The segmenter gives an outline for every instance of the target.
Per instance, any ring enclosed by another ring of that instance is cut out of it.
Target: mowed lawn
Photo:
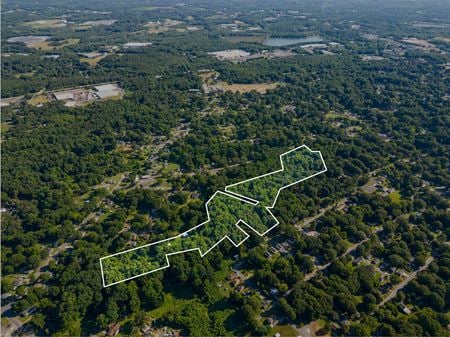
[[[165,295],[163,304],[157,308],[147,313],[154,319],[158,319],[162,317],[168,313],[178,312],[182,310],[186,306],[193,302],[193,299],[176,298],[170,293]]]
[[[400,195],[399,191],[394,191],[389,194],[389,197],[393,204],[400,204],[401,199],[401,195]]]

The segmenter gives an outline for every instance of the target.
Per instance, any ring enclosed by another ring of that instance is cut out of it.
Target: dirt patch
[[[363,186],[362,185],[361,190],[365,193],[373,193],[378,190],[376,186],[380,183],[376,178],[372,177],[371,177],[367,183]]]
[[[429,51],[441,52],[441,50],[433,44],[425,40],[416,38],[404,38],[402,41],[406,43],[420,48],[424,50]]]
[[[50,36],[21,36],[17,37],[8,38],[6,42],[13,43],[24,43],[27,47],[31,47],[34,44],[42,43],[46,41],[52,37]]]
[[[239,49],[231,49],[229,50],[225,50],[213,52],[209,52],[208,54],[215,57],[220,60],[222,61],[241,62],[245,61],[251,54],[249,52]]]
[[[328,329],[325,329],[326,323],[324,320],[315,320],[317,321],[313,321],[297,330],[298,334],[304,337],[329,337],[330,333],[326,331]]]
[[[96,26],[109,26],[118,21],[116,20],[96,20],[92,21],[87,21],[80,24],[80,26],[91,26],[89,27]]]
[[[35,29],[55,28],[59,28],[67,26],[67,20],[55,19],[50,19],[48,20],[38,20],[29,22],[25,22],[24,25]]]

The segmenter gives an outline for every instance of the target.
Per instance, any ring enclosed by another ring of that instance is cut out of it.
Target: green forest
[[[227,186],[226,190],[233,193],[258,201],[262,205],[268,207],[272,207],[275,203],[280,190],[298,182],[300,182],[316,175],[324,172],[326,168],[325,164],[320,156],[319,152],[311,152],[311,150],[305,147],[300,147],[302,148],[290,150],[294,151],[281,154],[281,161],[284,166],[271,174],[260,177],[250,178],[250,181],[239,182],[230,186]]]

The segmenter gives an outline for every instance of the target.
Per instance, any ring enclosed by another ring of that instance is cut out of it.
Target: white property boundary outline
[[[113,254],[100,258],[100,265],[103,287],[108,287],[117,284],[139,277],[170,267],[169,256],[197,250],[202,258],[203,257],[224,240],[227,239],[237,248],[251,236],[239,225],[241,222],[260,236],[263,236],[277,226],[279,222],[271,211],[274,207],[281,191],[289,187],[311,178],[327,171],[327,167],[320,151],[312,151],[307,145],[302,145],[280,155],[281,169],[236,183],[226,186],[224,191],[216,191],[208,200],[205,204],[207,215],[207,220],[192,228],[178,235],[137,247]],[[234,186],[253,180],[284,171],[283,156],[300,149],[305,148],[312,153],[319,153],[324,168],[325,169],[309,176],[282,187],[278,191],[273,204],[265,207],[271,217],[275,220],[275,224],[264,232],[260,233],[254,228],[240,218],[234,225],[245,234],[245,238],[237,244],[227,235],[226,235],[205,252],[201,252],[200,248],[193,248],[166,254],[166,265],[162,267],[112,283],[106,285],[105,281],[102,260],[110,257],[115,256],[139,249],[140,249],[185,236],[190,232],[211,221],[209,213],[208,204],[218,193],[234,198],[238,200],[255,206],[259,204],[260,202],[251,198],[229,191],[228,188]]]
[[[252,178],[236,183],[229,185],[225,186],[225,191],[229,193],[233,194],[241,198],[245,198],[254,202],[257,204],[260,202],[247,196],[242,195],[228,190],[230,186],[231,187],[235,186],[257,179],[274,174],[284,171],[284,164],[282,158],[286,155],[290,153],[298,150],[304,147],[312,153],[319,153],[321,160],[323,164],[324,170],[317,172],[312,175],[294,182],[283,187],[279,189],[271,206],[265,207],[268,209],[273,209],[275,205],[281,191],[289,187],[311,178],[319,174],[323,173],[327,171],[327,167],[320,151],[312,151],[307,145],[303,145],[288,151],[280,155],[281,169],[271,172]]]

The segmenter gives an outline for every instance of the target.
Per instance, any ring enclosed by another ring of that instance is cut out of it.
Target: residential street
[[[418,273],[427,269],[429,265],[434,259],[433,257],[429,257],[426,261],[424,265],[417,270],[413,272],[404,280],[395,286],[387,296],[382,300],[378,306],[379,307],[383,306],[384,304],[388,302],[392,299],[397,295],[398,291],[405,287],[408,283],[416,277]]]

